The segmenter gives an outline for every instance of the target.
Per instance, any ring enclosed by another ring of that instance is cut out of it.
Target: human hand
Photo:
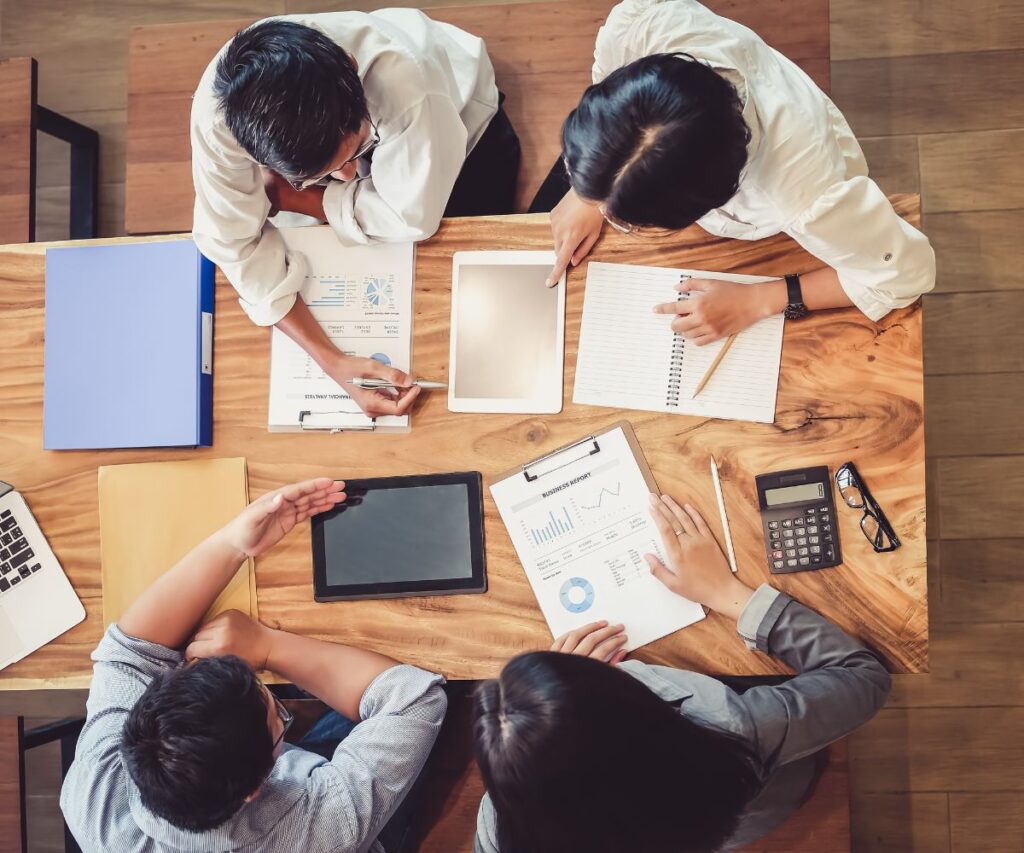
[[[786,286],[783,280],[754,284],[744,284],[704,278],[691,278],[675,286],[677,291],[697,294],[689,298],[654,306],[654,313],[677,315],[670,325],[672,329],[701,346],[743,330],[764,317],[781,312],[787,304]]]
[[[346,499],[345,482],[326,477],[322,477],[285,486],[264,495],[251,503],[239,515],[220,530],[219,534],[227,546],[235,550],[241,558],[259,556],[278,542],[300,522],[311,516],[330,509]]]
[[[732,574],[725,556],[701,515],[691,506],[680,507],[670,496],[651,494],[650,499],[650,512],[661,537],[667,557],[667,566],[655,554],[644,554],[653,575],[676,594],[704,605],[731,618],[737,618],[754,591]]]
[[[569,264],[576,266],[586,257],[601,234],[604,218],[597,206],[583,201],[571,188],[550,214],[550,218],[556,261],[553,269],[546,281],[548,288],[557,284]]]
[[[623,647],[628,641],[623,625],[611,625],[606,620],[587,624],[556,639],[551,647],[551,651],[569,654],[575,654],[588,657],[614,665],[620,663],[626,656],[627,652]]]
[[[374,359],[342,355],[325,367],[325,372],[330,375],[368,416],[403,415],[408,412],[421,390],[419,386],[413,385],[414,377],[395,368],[385,365]],[[389,393],[389,389],[362,389],[350,382],[355,377],[384,379],[398,386],[396,394]]]
[[[272,643],[273,631],[240,611],[230,610],[220,614],[199,629],[185,650],[185,656],[188,661],[218,656],[234,655],[244,660],[256,671],[265,670]]]

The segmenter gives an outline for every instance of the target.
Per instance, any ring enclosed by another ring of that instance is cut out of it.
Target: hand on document
[[[324,371],[337,382],[359,407],[370,417],[393,415],[405,415],[410,409],[421,390],[419,386],[412,385],[416,378],[373,359],[350,356],[342,356]],[[353,384],[350,380],[357,377],[384,379],[401,388],[396,394],[390,393],[390,389],[363,389]]]
[[[551,651],[585,656],[614,665],[622,661],[628,652],[622,647],[629,641],[624,631],[624,624],[610,625],[606,620],[590,623],[557,638],[551,647]]]
[[[786,289],[784,280],[775,280],[757,284],[738,283],[713,279],[692,278],[675,285],[675,289],[680,292],[698,293],[700,297],[659,304],[653,307],[655,313],[678,315],[671,323],[671,329],[702,346],[743,330],[764,318],[780,312],[786,307]]]
[[[551,274],[545,282],[549,288],[559,281],[562,274],[570,264],[575,267],[587,256],[600,235],[604,221],[604,217],[597,205],[584,202],[571,188],[550,214],[556,262]]]
[[[653,575],[675,593],[734,619],[738,617],[753,591],[734,576],[723,552],[699,512],[689,505],[682,507],[669,496],[651,494],[650,499],[650,511],[663,542],[668,559],[667,565],[653,554],[644,554]]]
[[[234,519],[214,535],[221,537],[224,545],[238,552],[240,557],[256,557],[270,549],[293,529],[295,525],[314,515],[332,508],[346,499],[344,482],[323,477],[288,485],[266,494],[250,504]]]

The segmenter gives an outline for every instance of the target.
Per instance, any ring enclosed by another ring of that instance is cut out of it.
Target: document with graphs
[[[649,493],[659,491],[629,423],[623,420],[601,433],[584,438],[500,476],[489,488],[554,638],[585,624],[601,620],[624,625],[630,651],[704,618],[704,608],[673,593],[652,575],[644,555],[651,552],[664,560],[663,549],[649,510]]]
[[[414,258],[413,243],[378,243],[366,246],[342,247],[329,225],[279,229],[290,253],[303,255],[308,267],[300,295],[335,346],[347,354],[371,358],[406,371],[410,370]],[[268,430],[275,431],[376,429],[405,430],[409,425],[409,416],[366,418],[347,392],[321,370],[311,357],[278,328],[272,331]]]

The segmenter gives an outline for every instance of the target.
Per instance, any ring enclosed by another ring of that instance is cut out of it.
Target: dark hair
[[[605,203],[609,213],[628,224],[676,229],[685,228],[735,195],[746,159],[750,132],[742,116],[742,106],[735,88],[713,69],[685,54],[672,53],[647,56],[612,72],[603,81],[588,88],[563,125],[563,148],[572,186],[581,197]]]
[[[255,24],[239,32],[229,44],[217,65],[214,91],[225,114],[226,125],[238,142],[255,160],[293,181],[316,176],[330,163],[345,135],[357,132],[368,115],[368,107],[355,64],[340,46],[316,29],[296,23],[272,19]]]
[[[181,829],[197,832],[212,829],[229,819],[266,778],[274,764],[274,747],[268,727],[268,704],[255,672],[238,657],[226,656],[199,660],[192,665],[158,674],[128,714],[121,746],[122,759],[147,809]]]
[[[710,851],[718,849],[734,832],[741,811],[759,785],[752,755],[738,740],[692,722],[626,672],[586,657],[537,651],[510,660],[497,679],[482,683],[474,698],[474,737],[477,760],[497,815],[497,836],[501,853],[560,853],[571,850],[592,853]]]

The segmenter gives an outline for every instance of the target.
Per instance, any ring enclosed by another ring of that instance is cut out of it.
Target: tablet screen
[[[456,318],[455,362],[458,366],[454,384],[454,395],[460,398],[515,399],[541,398],[555,371],[558,375],[560,388],[561,364],[559,350],[559,290],[544,286],[552,264],[546,262],[538,264],[460,264]]]
[[[470,578],[473,572],[470,537],[469,491],[465,483],[397,488],[350,489],[346,504],[333,511],[322,523],[323,549],[327,585],[344,586]]]

